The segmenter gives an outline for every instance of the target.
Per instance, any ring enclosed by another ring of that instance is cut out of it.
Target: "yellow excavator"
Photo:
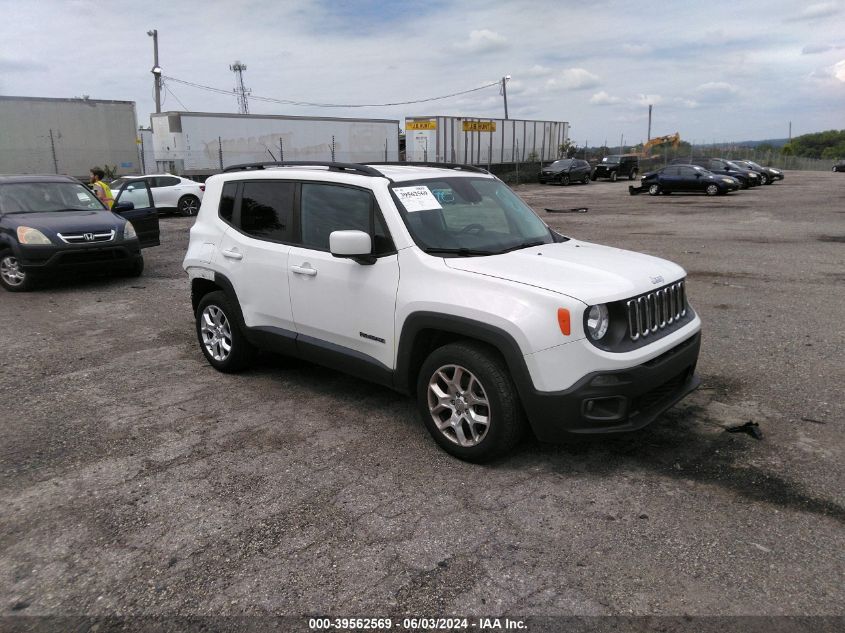
[[[681,140],[679,133],[676,132],[674,135],[659,136],[648,140],[643,146],[641,153],[641,157],[645,158],[649,157],[650,149],[653,147],[671,143],[672,147],[676,149],[679,147]]]

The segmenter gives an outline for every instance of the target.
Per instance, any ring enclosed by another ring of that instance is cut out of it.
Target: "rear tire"
[[[419,412],[428,431],[443,450],[462,460],[479,463],[489,461],[512,451],[522,438],[525,431],[525,419],[515,386],[504,362],[495,351],[483,344],[468,341],[448,344],[433,351],[422,365],[417,382],[417,400]]]
[[[14,292],[25,292],[31,290],[33,286],[33,282],[32,275],[21,270],[17,259],[11,250],[0,251],[0,283],[7,291]]]
[[[200,301],[195,314],[196,330],[200,347],[209,364],[220,372],[235,373],[247,367],[256,356],[257,350],[246,338],[238,325],[236,312],[223,291],[214,291],[204,296]]]
[[[638,172],[635,168],[629,175],[629,180],[633,180],[637,177],[638,173]]]
[[[181,197],[178,203],[178,211],[182,216],[189,217],[197,215],[200,206],[200,202],[198,198],[192,195],[188,195]]]
[[[591,178],[589,174],[585,176],[582,182],[584,183],[582,184],[590,184],[591,180]]]

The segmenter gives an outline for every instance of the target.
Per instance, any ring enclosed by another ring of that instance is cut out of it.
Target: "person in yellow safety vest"
[[[100,200],[107,208],[111,209],[114,203],[114,197],[108,185],[102,180],[105,176],[105,172],[100,167],[95,167],[90,170],[90,183],[94,192]]]

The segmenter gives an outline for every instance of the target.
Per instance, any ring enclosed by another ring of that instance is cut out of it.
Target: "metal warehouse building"
[[[559,158],[558,147],[568,140],[569,123],[564,121],[551,121],[440,116],[417,116],[405,118],[406,142],[406,157],[407,161],[449,162],[485,165],[528,161],[532,162],[553,160]]]
[[[138,173],[140,169],[139,153],[136,141],[137,120],[134,102],[110,100],[0,96],[0,173],[20,173],[65,174],[86,179],[90,168],[94,166],[115,166],[118,174]]]

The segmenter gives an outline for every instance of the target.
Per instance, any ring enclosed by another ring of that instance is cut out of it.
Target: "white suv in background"
[[[189,179],[169,174],[150,174],[142,176],[126,176],[118,179],[110,184],[110,188],[116,189],[126,180],[135,180],[142,178],[147,182],[153,195],[155,207],[159,210],[175,210],[185,216],[196,216],[205,191],[205,185]]]
[[[553,232],[511,189],[481,168],[458,165],[291,163],[236,166],[207,180],[207,193],[191,233],[184,266],[190,278],[199,346],[211,365],[224,373],[244,368],[259,349],[287,354],[335,368],[416,396],[420,415],[435,440],[449,453],[469,461],[484,461],[508,452],[528,427],[542,440],[555,441],[571,433],[606,433],[644,427],[700,384],[695,372],[700,343],[700,320],[687,301],[683,268],[651,256],[580,241]]]

